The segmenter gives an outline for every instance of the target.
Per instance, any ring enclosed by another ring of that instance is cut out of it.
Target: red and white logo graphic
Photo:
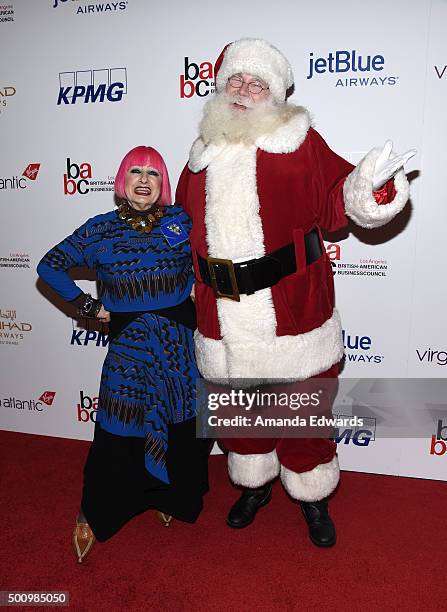
[[[41,163],[30,163],[27,167],[23,172],[22,176],[24,176],[33,181],[36,180],[40,167]]]
[[[190,98],[195,95],[199,97],[204,97],[215,91],[214,68],[212,62],[208,61],[197,63],[189,60],[189,57],[184,57],[184,72],[180,76],[180,95],[181,99]]]
[[[41,401],[47,405],[50,406],[53,404],[54,398],[56,394],[56,392],[52,391],[46,391],[39,397],[39,401]]]

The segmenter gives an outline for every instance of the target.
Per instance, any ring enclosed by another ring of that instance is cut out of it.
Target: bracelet
[[[97,316],[102,306],[102,302],[98,299],[94,299],[90,294],[86,294],[83,296],[84,300],[83,303],[79,306],[78,311],[79,316],[83,318],[91,318],[95,319]]]

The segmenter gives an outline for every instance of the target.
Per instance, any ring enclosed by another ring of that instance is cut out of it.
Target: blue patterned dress
[[[110,342],[102,373],[98,404],[97,421],[102,429],[116,435],[144,438],[145,466],[150,473],[165,484],[170,482],[166,461],[169,426],[193,419],[196,415],[195,384],[198,375],[193,352],[193,333],[192,329],[154,311],[174,307],[188,300],[193,282],[191,251],[188,239],[190,220],[179,206],[166,207],[165,215],[150,234],[140,234],[117,216],[117,211],[97,215],[89,220],[45,255],[38,266],[38,273],[58,294],[69,302],[83,294],[67,273],[73,267],[86,266],[96,271],[100,298],[105,308],[111,312],[112,322],[124,313],[131,313],[130,321]]]

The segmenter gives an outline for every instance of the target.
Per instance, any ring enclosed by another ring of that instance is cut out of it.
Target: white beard
[[[225,142],[253,144],[258,137],[267,135],[275,130],[289,119],[292,109],[286,104],[277,104],[271,97],[261,102],[253,103],[251,99],[244,98],[237,96],[230,96],[224,91],[213,96],[205,105],[202,119],[199,126],[199,132],[205,144]],[[247,107],[246,111],[235,111],[232,107],[232,103],[238,103]]]

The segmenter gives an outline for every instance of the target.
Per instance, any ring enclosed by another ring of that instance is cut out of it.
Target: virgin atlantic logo
[[[22,174],[22,176],[24,176],[33,181],[35,181],[37,177],[40,167],[40,163],[30,163],[26,168]]]
[[[56,394],[56,392],[52,391],[44,391],[40,397],[38,399],[47,405],[50,406],[52,405]]]
[[[447,79],[447,64],[446,64],[442,67],[438,67],[436,64],[434,67],[435,71],[437,75],[438,79],[442,79],[445,76]]]

